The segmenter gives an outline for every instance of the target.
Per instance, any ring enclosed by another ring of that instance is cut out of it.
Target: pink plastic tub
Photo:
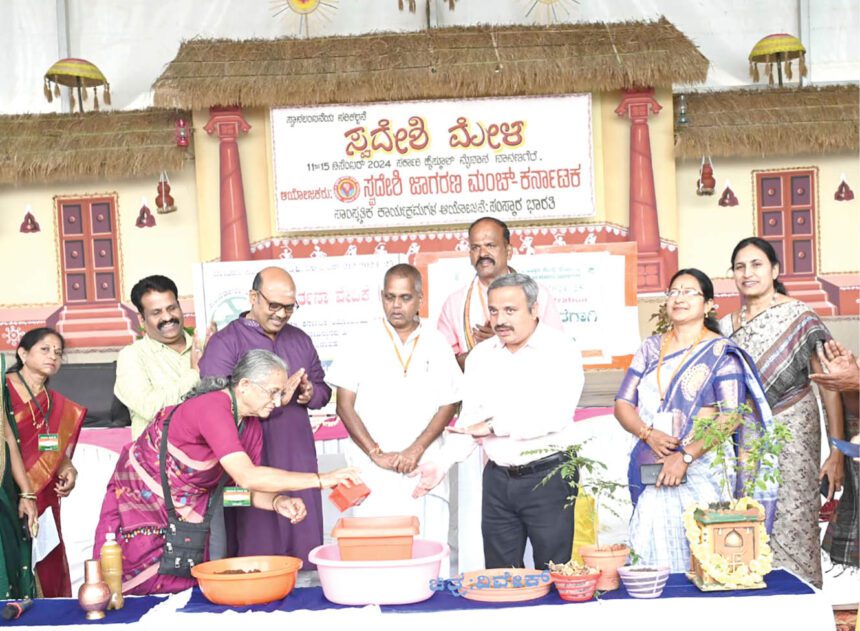
[[[424,601],[432,597],[431,581],[438,578],[441,562],[449,556],[448,544],[415,538],[413,542],[412,559],[383,561],[341,561],[337,543],[319,546],[310,551],[309,561],[317,566],[322,589],[326,598],[335,603],[347,605],[359,605],[376,604],[381,605],[406,604]]]

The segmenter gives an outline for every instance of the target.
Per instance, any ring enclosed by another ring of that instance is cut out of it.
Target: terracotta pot
[[[111,596],[110,587],[103,581],[99,559],[85,561],[85,580],[79,589],[78,598],[80,606],[86,613],[86,620],[99,620],[105,617],[105,611]]]
[[[597,585],[601,576],[601,571],[593,574],[568,576],[557,573],[551,572],[550,576],[562,600],[573,602],[584,602],[592,599],[597,588]]]
[[[601,569],[601,575],[597,583],[596,589],[600,591],[609,591],[617,589],[620,583],[618,572],[618,568],[625,565],[630,549],[626,546],[608,546],[584,545],[579,550],[585,565]]]

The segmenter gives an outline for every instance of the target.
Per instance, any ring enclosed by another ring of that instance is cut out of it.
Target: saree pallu
[[[159,563],[163,554],[164,534],[167,524],[167,515],[159,470],[159,449],[164,421],[172,410],[172,406],[162,410],[139,438],[123,449],[113,475],[108,484],[95,537],[94,557],[98,557],[107,532],[114,532],[123,552],[123,592],[129,594],[176,593],[197,584],[194,579],[158,574]],[[217,459],[196,460],[185,453],[168,439],[166,464],[168,482],[177,512],[183,521],[200,524],[207,509],[210,491],[215,488],[220,480],[223,470]],[[177,413],[171,423],[171,428],[181,423],[181,416]]]
[[[646,443],[638,439],[631,453],[628,474],[629,489],[634,508],[630,526],[631,543],[647,563],[669,564],[673,571],[684,571],[689,562],[689,549],[682,523],[683,512],[691,503],[708,503],[726,499],[720,481],[720,472],[712,467],[714,452],[707,452],[687,468],[687,482],[677,487],[649,488],[641,483],[640,465],[655,463],[658,457]],[[675,371],[663,401],[655,404],[656,409],[640,409],[640,417],[649,419],[662,412],[671,413],[676,420],[676,434],[685,444],[692,442],[693,420],[701,408],[721,404],[725,410],[736,409],[742,402],[750,406],[753,425],[761,430],[772,427],[770,410],[750,359],[730,341],[722,338],[701,343],[688,360]],[[659,356],[660,338],[656,336],[646,340],[625,377],[617,397],[634,405],[651,405],[650,401],[639,401],[639,385],[653,378]],[[772,483],[761,489],[757,489],[752,495],[765,509],[767,526],[772,525],[777,489]],[[730,482],[732,495],[740,496],[745,480],[743,474],[736,466],[731,466]],[[741,453],[751,436],[739,431],[735,437]],[[772,460],[761,465],[769,469],[777,466],[776,460]],[[733,455],[728,446],[722,446],[730,460]]]
[[[14,422],[19,435],[21,453],[27,473],[37,497],[37,506],[39,515],[51,509],[61,543],[35,566],[43,597],[71,597],[71,584],[60,520],[60,499],[54,490],[59,467],[66,455],[72,457],[87,410],[53,390],[39,392],[35,398],[38,405],[32,402],[23,402],[10,382],[11,377],[6,379],[7,405],[7,418]],[[59,444],[58,450],[40,452],[38,446],[39,434],[58,434]],[[51,396],[50,416],[45,424],[41,411],[47,412]]]
[[[815,355],[817,343],[832,339],[820,318],[802,302],[790,301],[775,305],[761,313],[736,331],[732,331],[731,315],[720,320],[721,330],[752,356],[758,368],[767,399],[773,410],[777,421],[786,425],[793,436],[780,457],[780,468],[783,479],[778,498],[779,508],[777,512],[771,542],[774,553],[774,565],[786,567],[817,587],[822,587],[819,517],[821,503],[818,475],[821,458],[821,416],[815,395],[810,385],[809,368],[811,358]]]
[[[6,442],[5,431],[6,418],[4,414],[0,414],[0,598],[11,599],[20,599],[26,597],[36,598],[35,578],[32,571],[31,560],[32,542],[25,529],[25,522],[18,517],[18,489],[12,477],[9,448]],[[5,410],[5,394],[0,387],[0,409]],[[4,358],[0,354],[0,374],[4,374]],[[16,435],[15,428],[12,428],[13,435]]]

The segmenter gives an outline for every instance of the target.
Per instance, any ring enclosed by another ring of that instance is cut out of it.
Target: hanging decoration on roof
[[[170,194],[171,189],[168,176],[166,171],[161,171],[157,188],[157,194],[155,200],[158,214],[165,214],[177,211],[173,198]]]
[[[72,58],[68,58],[60,60],[51,66],[44,76],[44,93],[48,102],[52,102],[54,97],[60,98],[61,94],[60,86],[69,87],[72,110],[74,110],[77,96],[77,104],[80,113],[84,113],[83,102],[89,99],[88,90],[92,88],[93,98],[93,110],[99,111],[98,87],[102,87],[102,96],[105,104],[110,105],[111,100],[109,83],[100,70],[93,64],[87,60]]]
[[[525,6],[525,17],[534,20],[535,23],[542,24],[552,24],[566,22],[570,22],[573,16],[572,11],[574,4],[579,4],[578,0],[520,0]]]
[[[728,207],[737,206],[739,202],[736,196],[732,190],[730,186],[730,181],[727,180],[725,188],[717,204],[722,207]]]
[[[698,196],[713,195],[716,185],[716,181],[714,175],[712,162],[709,155],[708,157],[703,156],[702,158],[696,192]]]
[[[315,22],[330,22],[339,5],[339,0],[273,0],[272,5],[274,10],[273,17],[283,16],[289,25],[290,29],[300,36],[310,37],[311,19]]]
[[[841,176],[841,180],[839,185],[835,193],[834,198],[837,201],[849,201],[854,199],[854,195],[853,191],[849,186],[846,181],[844,172]]]
[[[145,198],[142,198],[142,204],[135,225],[139,228],[152,227],[156,225],[155,219],[150,210],[146,204]]]
[[[789,80],[793,79],[792,61],[799,59],[799,73],[801,77],[807,76],[807,68],[805,64],[805,48],[799,39],[789,34],[781,33],[769,35],[763,38],[754,46],[749,55],[750,69],[750,75],[756,83],[760,80],[759,64],[763,64],[765,73],[768,77],[768,82],[772,87],[774,83],[773,71],[776,67],[779,87],[783,87],[783,75]]]
[[[40,232],[40,225],[36,220],[32,212],[32,208],[30,204],[27,204],[24,219],[19,230],[22,233],[35,233]]]

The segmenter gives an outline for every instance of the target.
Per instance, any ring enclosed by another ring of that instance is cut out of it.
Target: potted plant
[[[582,602],[592,599],[597,588],[597,584],[601,574],[599,569],[582,564],[572,558],[568,563],[560,564],[549,562],[548,567],[551,579],[563,601]]]
[[[640,565],[640,558],[632,548],[630,554],[631,564],[617,569],[626,590],[631,597],[638,598],[656,598],[661,595],[669,577],[670,571],[669,566],[659,567]]]
[[[545,451],[564,451],[564,460],[545,476],[540,484],[545,484],[556,475],[560,475],[574,491],[568,499],[571,504],[578,498],[586,495],[594,498],[594,507],[595,519],[601,499],[614,496],[615,492],[627,485],[604,478],[603,473],[608,469],[603,462],[586,457],[582,453],[583,444],[572,444],[563,450],[551,449]],[[601,573],[596,586],[598,591],[609,591],[619,588],[618,568],[626,563],[629,549],[625,544],[600,545],[599,541],[595,544],[581,546],[578,551],[587,566],[598,568]],[[613,508],[607,507],[610,511],[614,512]]]
[[[693,504],[684,512],[684,524],[691,551],[691,569],[687,576],[703,591],[739,589],[757,589],[766,587],[763,578],[772,568],[772,553],[764,523],[765,508],[753,498],[755,491],[767,489],[769,484],[779,484],[782,480],[776,461],[784,446],[793,437],[785,424],[777,423],[769,430],[759,426],[750,415],[751,409],[747,404],[727,411],[717,404],[718,412],[712,417],[694,418],[693,440],[702,440],[705,448],[714,452],[713,467],[720,471],[721,486],[727,497],[734,497],[732,479],[734,454],[738,453],[739,468],[737,472],[744,477],[739,499],[709,505]],[[743,447],[738,443],[739,432],[747,434]]]

